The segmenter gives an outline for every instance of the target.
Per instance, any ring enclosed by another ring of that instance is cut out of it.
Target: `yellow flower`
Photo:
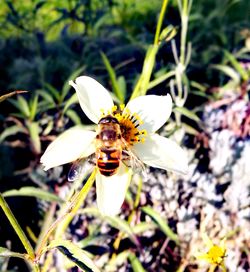
[[[225,239],[221,240],[219,245],[214,244],[209,238],[206,233],[203,233],[202,236],[203,240],[206,245],[208,249],[209,250],[205,253],[197,253],[195,256],[197,259],[206,261],[212,265],[210,268],[209,272],[211,272],[215,270],[215,268],[219,266],[222,270],[224,272],[226,272],[225,264],[224,263],[224,259],[226,255]]]

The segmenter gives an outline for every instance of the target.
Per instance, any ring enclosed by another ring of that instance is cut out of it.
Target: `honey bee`
[[[122,136],[120,125],[117,119],[111,115],[108,115],[100,119],[98,123],[97,134],[95,140],[95,144],[96,150],[94,154],[87,158],[77,160],[72,166],[69,172],[68,177],[68,181],[73,181],[80,178],[86,173],[92,170],[95,164],[99,170],[100,174],[108,177],[116,174],[121,163],[123,163],[137,172],[140,170],[144,171],[145,167],[143,163],[130,149],[124,138]]]

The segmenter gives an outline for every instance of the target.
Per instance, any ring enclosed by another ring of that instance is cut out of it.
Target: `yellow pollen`
[[[129,109],[127,108],[122,104],[123,105],[119,105],[119,107],[115,106],[112,107],[111,112],[107,113],[113,115],[118,121],[120,125],[122,136],[125,140],[127,144],[132,145],[137,144],[135,143],[141,142],[141,143],[145,142],[145,138],[144,138],[147,134],[147,130],[141,130],[140,131],[139,126],[143,124],[143,123],[140,117],[135,113],[131,113]]]

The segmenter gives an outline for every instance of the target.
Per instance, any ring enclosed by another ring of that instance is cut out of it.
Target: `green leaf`
[[[134,234],[140,234],[146,231],[150,230],[154,230],[156,227],[154,223],[148,222],[141,222],[132,227],[132,230]]]
[[[111,81],[112,87],[113,90],[116,96],[117,96],[121,103],[124,103],[125,97],[124,98],[124,94],[120,89],[119,84],[117,80],[115,71],[112,67],[106,55],[102,52],[100,53],[104,64],[107,70]]]
[[[184,129],[186,132],[187,133],[193,135],[198,135],[199,133],[199,131],[194,128],[193,127],[188,125],[189,124],[182,123],[182,125]]]
[[[142,208],[142,211],[152,218],[155,223],[165,234],[168,237],[172,240],[179,244],[179,239],[177,235],[173,232],[166,222],[161,216],[161,215],[150,207],[148,206]]]
[[[90,214],[100,218],[104,218],[107,223],[118,230],[121,231],[128,236],[131,241],[136,245],[139,246],[139,242],[137,238],[134,234],[132,230],[127,221],[124,220],[119,217],[104,216],[95,208],[90,207],[88,208],[82,209],[81,212],[82,213]]]
[[[70,106],[76,103],[78,103],[78,98],[76,93],[74,94],[69,98],[65,104],[64,108],[63,109],[63,114],[67,111]]]
[[[9,101],[12,105],[16,107],[22,115],[22,117],[24,117],[29,118],[30,114],[30,111],[29,106],[27,102],[23,97],[19,96],[18,96],[17,100],[11,99]]]
[[[30,116],[30,111],[28,103],[22,96],[18,96],[18,103],[20,107],[20,111],[27,117],[29,118]]]
[[[131,264],[132,268],[134,272],[146,272],[146,271],[143,267],[141,263],[137,257],[136,257],[134,253],[130,253],[129,256],[129,260]]]
[[[38,106],[38,95],[36,94],[32,100],[31,98],[30,105],[30,120],[34,120],[35,117],[37,112]]]
[[[96,267],[94,263],[89,257],[86,251],[83,250],[76,245],[71,242],[72,241],[57,239],[59,240],[53,240],[46,249],[51,249],[56,248],[69,259],[73,262],[81,269],[84,271],[91,272],[100,272],[100,270]]]
[[[122,103],[124,103],[126,96],[127,90],[126,81],[124,77],[125,76],[119,76],[117,80],[117,81],[119,88],[120,91],[122,95],[123,99]]]
[[[60,98],[60,102],[61,104],[64,100],[66,96],[70,90],[71,89],[71,85],[69,85],[69,81],[71,80],[75,80],[85,69],[85,66],[78,68],[77,70],[73,72],[65,82],[63,86]]]
[[[80,125],[81,123],[81,119],[75,111],[71,109],[68,109],[65,114],[67,116],[77,125]]]
[[[33,146],[34,150],[37,154],[41,153],[41,144],[39,134],[39,130],[40,128],[37,122],[28,122],[27,125],[28,131],[29,129],[30,136]]]
[[[47,92],[44,90],[38,90],[37,93],[47,102],[55,106],[56,106],[55,102],[52,95],[51,95]]]
[[[0,102],[2,102],[7,99],[13,96],[14,95],[23,93],[27,93],[27,91],[22,90],[18,90],[16,91],[10,92],[10,93],[0,96]]]
[[[231,63],[237,71],[241,76],[244,81],[247,81],[249,78],[249,76],[247,72],[241,65],[235,57],[234,55],[225,50],[224,52],[226,57]]]
[[[47,83],[44,84],[44,85],[46,88],[58,103],[60,99],[60,95],[57,89],[52,86],[51,84]]]
[[[157,54],[159,47],[159,45],[155,45],[150,45],[147,51],[145,59],[143,65],[142,73],[141,74],[139,80],[138,80],[136,85],[131,96],[131,99],[133,99],[139,96],[144,95],[147,93],[149,83],[152,73],[155,63],[156,54]]]
[[[130,252],[128,251],[122,251],[122,252],[118,254],[114,257],[112,257],[109,261],[107,265],[107,271],[118,271],[118,267],[122,266],[126,261],[127,263],[127,260],[129,256]]]
[[[20,127],[16,125],[14,125],[12,126],[7,128],[1,133],[0,138],[0,143],[4,141],[7,137],[14,135],[20,132],[23,133],[27,133],[27,132],[24,127]]]
[[[156,86],[165,81],[169,78],[175,76],[175,71],[170,71],[162,75],[151,81],[150,82],[148,85],[148,89],[154,88]]]
[[[137,238],[134,234],[132,230],[127,221],[124,220],[119,217],[115,217],[105,216],[105,220],[113,227],[123,232],[128,235],[129,239],[136,245],[139,246],[139,242]]]
[[[52,193],[45,191],[42,189],[34,187],[29,187],[23,187],[18,190],[14,189],[13,190],[5,191],[2,195],[5,197],[21,196],[32,197],[36,197],[36,198],[44,200],[53,202],[54,201],[59,203],[63,203],[64,201],[64,200]]]
[[[175,106],[174,111],[176,111],[189,118],[190,119],[195,121],[196,122],[200,122],[200,118],[194,113],[188,109],[184,107],[176,107]]]
[[[214,65],[212,66],[213,68],[218,70],[221,71],[228,76],[237,84],[241,83],[240,82],[240,77],[238,73],[231,67],[226,65],[222,65],[218,64],[220,65]]]

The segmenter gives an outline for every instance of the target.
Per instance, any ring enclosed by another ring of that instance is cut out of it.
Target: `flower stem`
[[[131,96],[130,99],[133,99],[139,96],[144,95],[147,93],[148,87],[152,73],[155,63],[156,54],[157,54],[159,47],[159,38],[163,21],[166,9],[168,2],[168,0],[163,0],[163,1],[159,18],[157,24],[156,31],[154,39],[154,43],[149,46],[146,53],[141,74],[133,91]]]
[[[95,180],[96,173],[96,169],[95,167],[92,173],[83,187],[80,192],[76,194],[72,197],[70,207],[69,209],[70,211],[65,218],[62,223],[63,224],[60,224],[56,230],[55,237],[55,239],[58,239],[64,232],[76,214],[78,210],[81,206],[88,193],[92,186]]]
[[[55,235],[55,239],[58,239],[64,232],[67,227],[70,223],[73,217],[74,217],[81,205],[88,193],[94,182],[96,173],[96,169],[95,168],[91,175],[88,179],[86,183],[83,187],[80,192],[75,194],[70,201],[70,204],[66,203],[59,212],[60,216],[53,223],[48,229],[40,243],[40,245],[37,249],[37,258],[38,260],[43,253],[45,249],[46,252],[46,245],[49,238],[53,232],[55,230],[56,230]],[[59,225],[57,224],[62,223]]]
[[[159,41],[159,38],[162,25],[164,17],[168,2],[168,0],[164,0],[162,6],[159,18],[157,24],[155,36],[154,41],[154,45],[157,45]]]
[[[9,221],[19,238],[23,245],[31,260],[34,260],[35,258],[34,250],[33,249],[29,241],[19,224],[17,220],[13,214],[4,198],[3,198],[1,194],[0,195],[0,205]]]

